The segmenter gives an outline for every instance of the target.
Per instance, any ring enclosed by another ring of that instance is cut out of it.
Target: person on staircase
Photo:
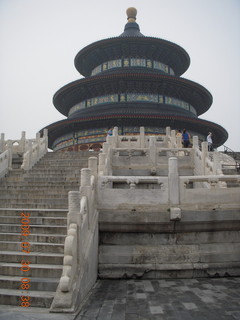
[[[208,149],[208,151],[213,151],[213,145],[212,134],[210,131],[207,137]]]
[[[188,148],[190,144],[190,134],[185,130],[187,129],[184,129],[182,135],[183,146],[184,148]]]

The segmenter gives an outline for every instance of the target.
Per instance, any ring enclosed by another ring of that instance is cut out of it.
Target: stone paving
[[[162,320],[189,320],[187,319],[201,320],[240,319],[240,278],[216,278],[214,279],[196,279],[150,280],[103,280],[99,281],[93,290],[91,295],[79,314],[75,319],[78,320],[91,320],[95,319],[100,320]]]
[[[240,320],[240,278],[217,278],[211,279],[207,278],[205,279],[180,279],[158,280],[99,280],[93,289],[81,311],[77,314],[60,314],[48,313],[48,310],[33,308],[29,308],[25,311],[18,308],[14,310],[14,307],[6,308],[0,305],[0,320],[163,320],[222,320]]]

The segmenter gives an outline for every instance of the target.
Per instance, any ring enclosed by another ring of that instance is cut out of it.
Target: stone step
[[[81,168],[82,166],[75,167],[71,166],[71,167],[65,169],[61,169],[57,166],[51,169],[49,167],[43,168],[44,167],[39,168],[35,168],[35,169],[28,172],[23,173],[23,178],[31,176],[39,175],[41,174],[45,176],[50,175],[54,176],[69,175],[79,175],[81,172]]]
[[[28,259],[31,263],[38,264],[54,264],[61,265],[63,262],[63,257],[64,257],[63,253],[44,252],[32,252],[31,250],[31,252],[27,254],[27,261]],[[23,256],[21,251],[10,251],[8,250],[11,250],[11,247],[7,247],[8,251],[3,251],[0,252],[0,261],[2,261],[10,263],[21,263]],[[32,250],[32,245],[31,248]]]
[[[99,152],[94,151],[92,152],[87,151],[87,152],[82,151],[76,152],[72,151],[74,152],[48,152],[44,157],[44,159],[66,159],[87,159],[92,156],[98,156]]]
[[[17,208],[21,206],[27,208],[33,208],[37,209],[40,208],[49,209],[59,207],[59,209],[67,209],[67,198],[64,202],[63,200],[65,199],[51,199],[51,201],[47,200],[45,201],[41,201],[37,199],[34,200],[34,202],[29,199],[30,200],[23,200],[25,201],[17,200],[19,201],[13,200],[10,201],[0,200],[0,205],[1,207],[12,208]]]
[[[31,171],[27,174],[25,174],[24,173],[23,178],[33,176],[33,177],[42,175],[45,176],[56,176],[56,177],[65,175],[68,176],[80,176],[81,172],[81,168],[78,167],[77,169],[69,168],[69,170],[59,170],[59,169],[55,171],[53,170],[49,170],[42,168],[38,168],[37,170]]]
[[[77,179],[75,177],[66,179],[68,178],[60,176],[59,177],[53,176],[54,177],[48,176],[44,177],[44,176],[35,177],[29,176],[24,178],[24,182],[28,182],[29,181],[37,183],[40,182],[44,182],[51,181],[52,184],[57,183],[64,183],[66,181],[71,181],[76,180],[77,182],[78,176]]]
[[[58,192],[64,191],[65,192],[72,191],[72,188],[78,190],[79,186],[78,182],[75,187],[72,183],[68,184],[57,184],[53,186],[49,184],[36,184],[26,183],[22,183],[20,184],[16,184],[12,185],[4,184],[0,185],[0,192],[10,192],[12,191],[21,192],[26,190],[27,192],[32,191],[37,191],[42,192],[46,190],[47,190],[47,192],[51,191]]]
[[[21,253],[22,255],[26,255],[27,254],[27,259],[29,255],[28,253],[25,253],[21,250],[23,250],[22,243],[28,241],[26,242],[30,244],[29,245],[30,252],[50,253],[63,253],[64,249],[64,244],[56,243],[44,243],[29,242],[28,239],[26,240],[29,237],[22,238],[22,242],[6,241],[0,241],[0,244],[1,250],[6,251],[6,250],[11,251],[17,251]]]
[[[4,262],[2,263],[1,264],[1,275],[14,276],[30,277],[51,278],[60,278],[60,277],[62,273],[62,265],[41,264],[30,264],[30,269],[26,272],[21,271],[22,264],[18,263],[10,263]]]
[[[64,162],[55,163],[57,162],[47,163],[42,163],[35,167],[33,168],[35,169],[30,170],[29,173],[33,172],[37,172],[38,170],[45,171],[57,170],[58,172],[62,171],[63,173],[65,172],[69,173],[70,172],[78,171],[80,172],[82,168],[86,168],[88,165],[88,163],[87,162],[83,163],[79,163],[75,164],[70,161],[64,163]],[[26,171],[25,174],[27,174]]]
[[[70,181],[74,179],[77,181],[80,179],[80,173],[70,173],[50,174],[44,172],[44,174],[40,172],[38,173],[34,173],[28,176],[24,176],[23,179],[23,181],[35,181],[39,179],[39,181],[43,180],[44,178],[47,182],[48,180],[59,181]]]
[[[36,199],[42,199],[45,203],[45,199],[67,199],[68,197],[68,192],[62,192],[52,191],[52,190],[47,193],[42,191],[43,192],[32,191],[32,190],[28,192],[27,191],[19,193],[20,192],[17,192],[11,191],[6,194],[0,194],[0,200],[4,200],[7,202],[12,200],[16,201],[21,200],[25,200],[30,199],[33,201]]]
[[[66,205],[67,207],[67,195],[65,199],[61,198],[45,198],[43,199],[42,197],[38,198],[34,198],[36,199],[29,197],[29,198],[11,199],[0,199],[0,207],[8,207],[9,204],[12,205],[20,207],[24,207],[26,203],[27,204],[29,205],[34,204],[32,205],[36,204],[40,205],[41,203],[44,207],[44,205],[53,205],[53,207],[61,207],[61,205]]]
[[[33,217],[50,217],[52,218],[57,217],[67,217],[68,210],[56,210],[52,209],[40,210],[37,209],[33,210],[26,210],[23,208],[18,209],[6,208],[0,208],[0,217],[3,216],[11,216],[20,217],[21,213],[27,211],[28,214],[30,214],[30,220],[32,216]]]
[[[25,189],[28,190],[33,188],[36,189],[38,188],[39,190],[44,189],[53,189],[53,188],[57,190],[69,190],[69,188],[71,192],[71,188],[79,188],[80,183],[80,179],[78,183],[76,180],[73,184],[72,180],[71,182],[68,181],[63,184],[61,183],[56,183],[54,184],[50,182],[49,183],[45,182],[40,183],[28,182],[28,183],[24,181],[16,183],[2,183],[0,186],[1,189],[6,190],[15,190],[13,189],[19,190],[21,191]]]
[[[80,177],[81,171],[80,169],[76,170],[72,170],[61,172],[53,173],[55,172],[48,172],[45,170],[41,170],[33,172],[25,173],[21,175],[11,175],[5,179],[8,181],[15,180],[13,181],[19,180],[26,181],[30,179],[35,179],[41,177],[46,179],[49,178],[55,179],[55,180],[60,178],[65,179],[69,177],[70,178],[76,178]]]
[[[29,290],[27,291],[37,291],[35,290],[44,291],[50,291],[54,292],[58,286],[59,280],[58,278],[43,278],[31,277],[27,277],[30,281],[28,282],[29,286]],[[0,275],[0,288],[5,289],[13,289],[20,290],[22,293],[21,286],[22,284],[21,279],[25,277],[14,276],[16,277]]]
[[[57,185],[62,185],[63,182],[67,184],[65,185],[78,184],[79,186],[80,180],[80,176],[76,177],[66,177],[66,175],[57,179],[54,178],[56,177],[49,177],[49,175],[46,179],[43,175],[38,176],[40,177],[33,177],[22,179],[21,181],[19,180],[16,181],[15,179],[9,180],[7,180],[3,183],[2,184],[3,186],[8,185],[12,185],[14,184],[18,186],[18,185],[22,185],[26,186],[31,185],[35,185],[37,186],[38,184],[43,185],[47,185],[49,184],[59,186]]]
[[[67,229],[67,227],[66,226],[48,225],[31,225],[31,234],[51,234],[62,235],[66,235]],[[11,233],[9,232],[17,233],[21,234],[21,225],[19,224],[0,224],[0,232]]]
[[[56,209],[54,208],[63,209],[67,209],[67,200],[66,203],[61,204],[56,201],[53,203],[40,203],[36,201],[33,203],[26,202],[22,203],[23,202],[13,203],[6,203],[6,201],[0,201],[0,207],[10,208],[15,209],[21,207],[25,207],[25,209]]]
[[[21,296],[26,295],[24,296],[30,297],[30,306],[35,307],[49,308],[51,305],[55,292],[47,291],[34,291],[22,292],[21,290],[11,289],[0,289],[0,304],[7,305],[20,306],[21,304]]]
[[[49,224],[58,225],[62,225],[66,226],[67,222],[67,218],[65,217],[33,217],[33,216],[29,218],[26,218],[30,220],[22,220],[25,221],[29,221],[27,224],[31,227],[32,223],[34,225],[40,224],[38,225],[51,225]],[[21,224],[22,219],[26,219],[21,216],[15,217],[17,216],[1,216],[1,223],[4,224],[16,224],[20,223]]]
[[[57,165],[61,165],[66,164],[66,166],[70,166],[71,165],[76,167],[79,166],[83,165],[88,164],[88,160],[87,158],[85,159],[75,158],[77,159],[67,158],[59,158],[53,159],[43,158],[42,160],[33,167],[33,169],[38,167],[44,165],[54,166],[54,164]]]
[[[66,236],[65,234],[35,234],[31,233],[27,238],[29,242],[36,242],[55,243],[59,243],[64,244],[64,243]],[[15,241],[19,242],[22,241],[22,234],[21,236],[20,232],[16,233],[10,233],[5,232],[7,233],[0,233],[0,241]]]
[[[72,156],[66,156],[60,155],[60,156],[55,155],[54,157],[50,157],[47,155],[46,155],[35,165],[39,165],[38,164],[43,162],[44,161],[72,161],[73,163],[79,161],[86,161],[84,162],[88,161],[89,156],[74,156],[76,157]]]

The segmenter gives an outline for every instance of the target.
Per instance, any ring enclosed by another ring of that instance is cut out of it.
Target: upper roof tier
[[[188,68],[190,64],[190,57],[184,49],[176,44],[169,41],[157,38],[144,36],[140,31],[139,25],[136,22],[136,16],[137,10],[134,8],[128,8],[127,11],[128,21],[123,32],[120,36],[101,40],[91,44],[82,49],[76,56],[74,62],[75,66],[79,73],[86,77],[90,76],[94,68],[95,68],[105,62],[118,59],[127,58],[138,58],[149,59],[163,63],[170,67],[174,72],[175,76],[181,76]]]

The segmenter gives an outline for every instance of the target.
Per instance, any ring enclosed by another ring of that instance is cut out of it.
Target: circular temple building
[[[190,58],[186,51],[176,44],[162,39],[145,36],[140,32],[139,26],[136,22],[136,15],[137,11],[134,7],[127,10],[128,21],[123,32],[120,36],[95,42],[82,49],[75,57],[75,68],[85,77],[68,84],[57,91],[53,98],[54,107],[68,118],[54,123],[47,126],[49,134],[49,147],[55,151],[88,150],[99,150],[106,139],[108,128],[118,126],[120,135],[139,134],[140,126],[145,126],[145,135],[163,135],[167,126],[177,130],[186,128],[191,136],[197,135],[200,141],[206,140],[207,132],[212,131],[215,148],[221,145],[229,138],[226,130],[218,124],[198,118],[209,109],[212,103],[212,96],[210,92],[198,83],[180,77],[188,68],[190,64]]]

